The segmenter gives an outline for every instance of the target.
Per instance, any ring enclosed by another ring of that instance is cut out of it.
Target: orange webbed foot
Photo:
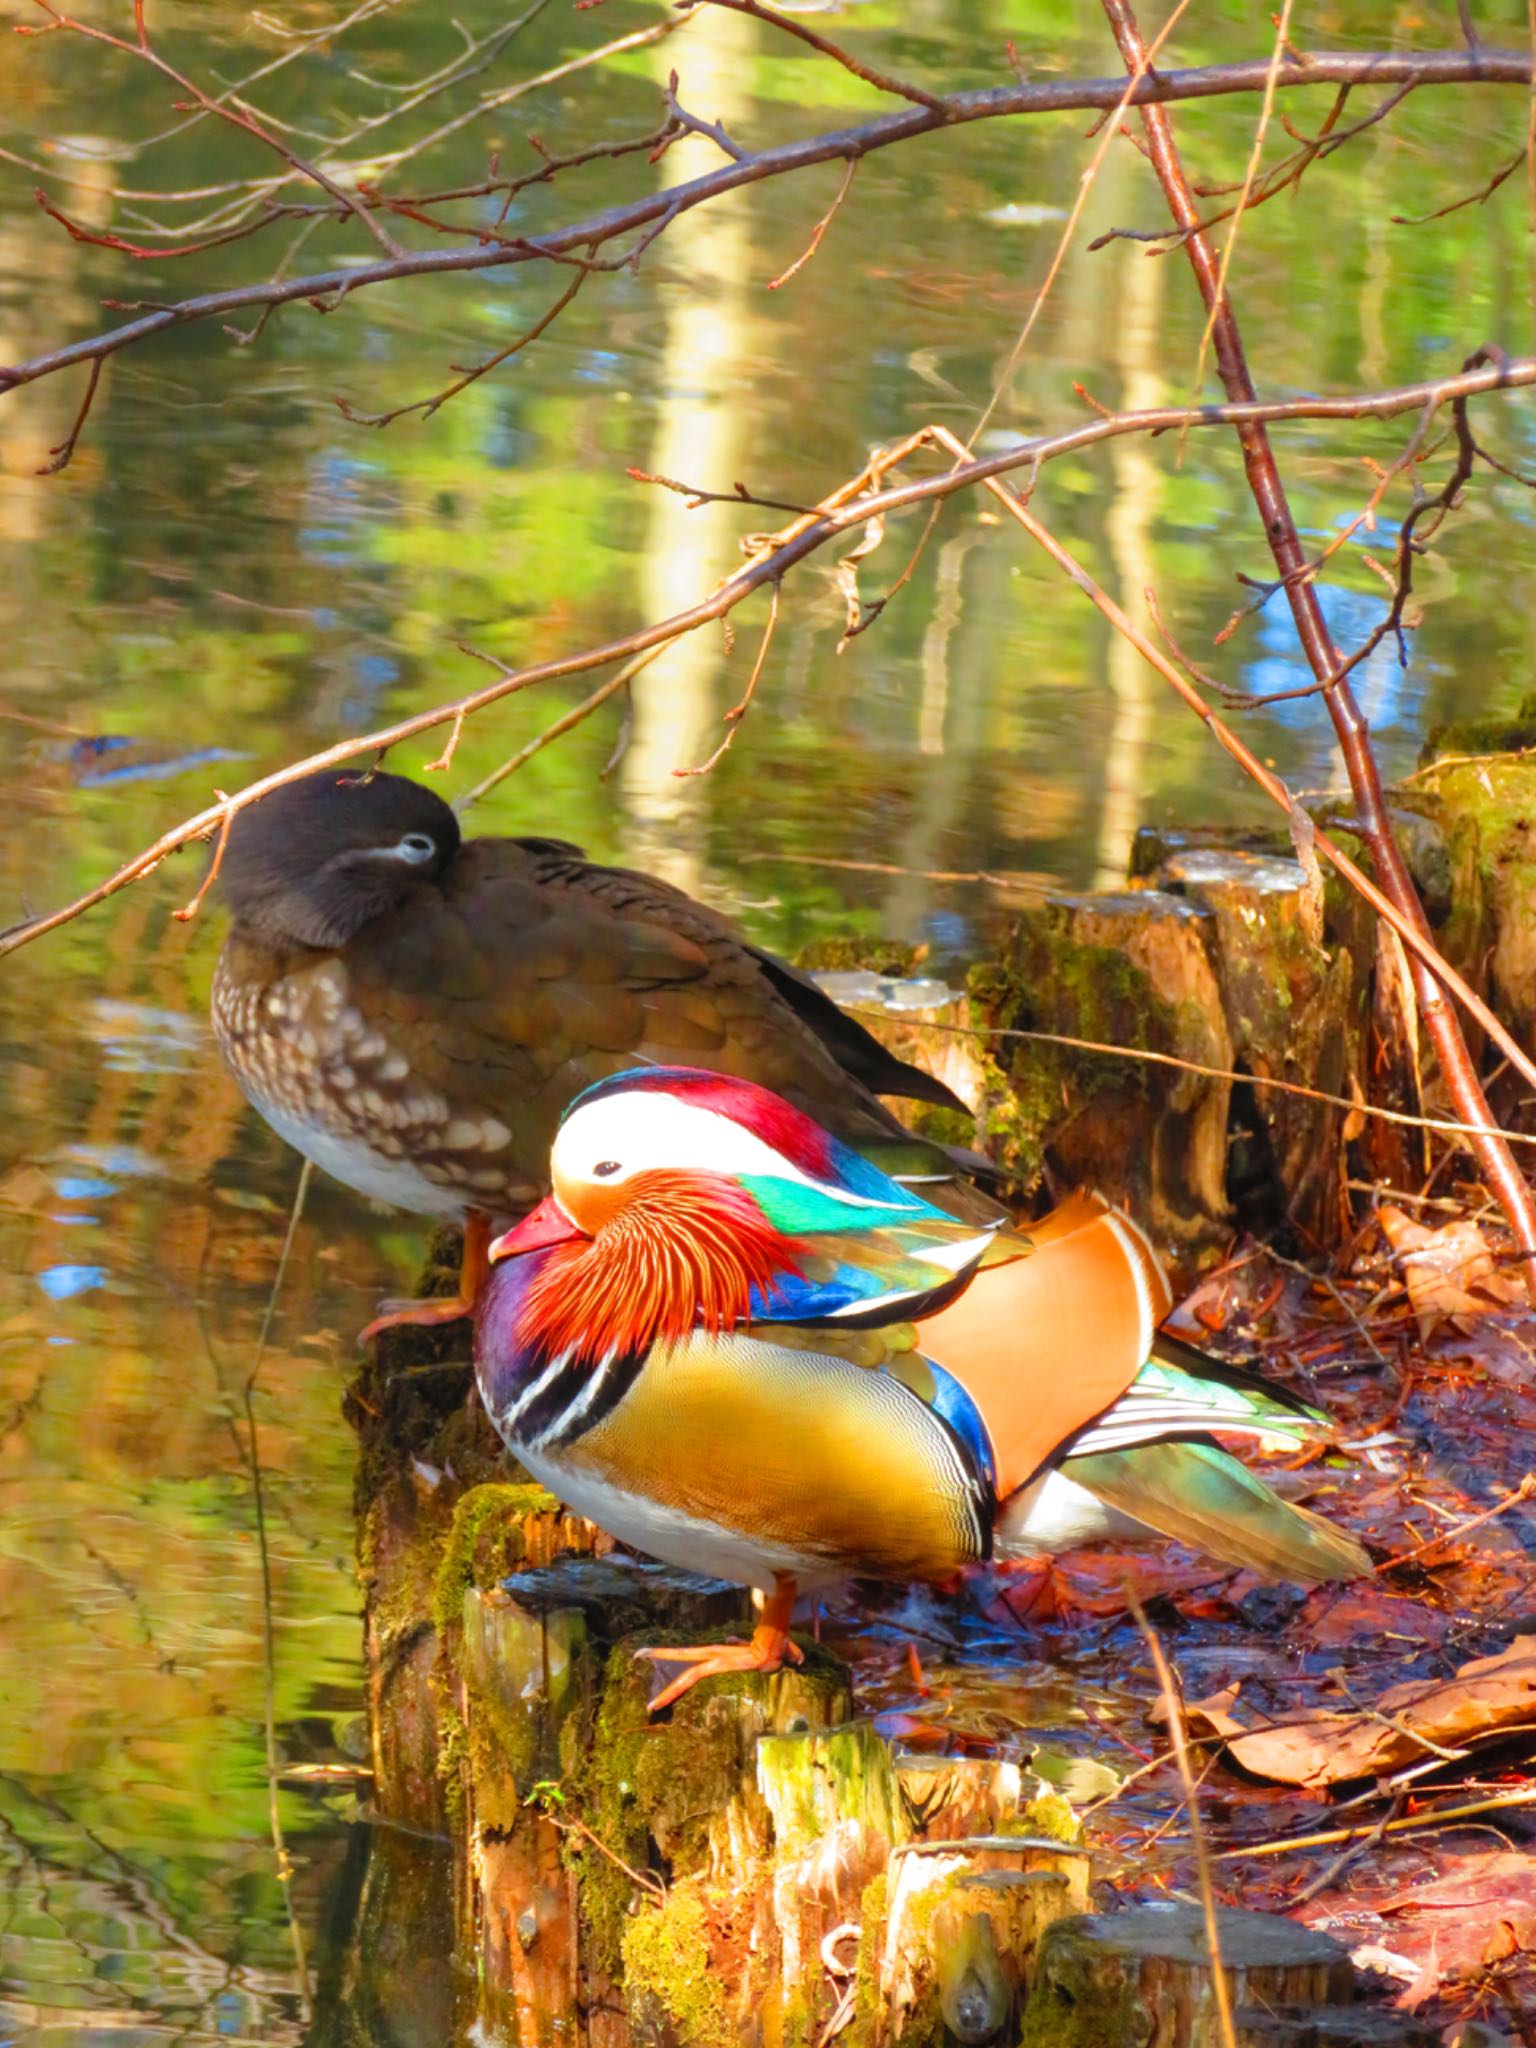
[[[470,1210],[465,1223],[459,1287],[455,1295],[414,1299],[387,1300],[380,1305],[380,1312],[359,1332],[357,1343],[360,1349],[384,1332],[399,1327],[432,1327],[471,1317],[479,1291],[489,1271],[490,1217],[477,1210]]]
[[[763,1618],[748,1642],[698,1646],[663,1646],[638,1650],[636,1657],[658,1663],[681,1664],[687,1667],[649,1703],[648,1713],[655,1714],[670,1706],[704,1678],[747,1672],[773,1673],[787,1664],[798,1665],[804,1662],[804,1652],[791,1639],[788,1632],[795,1594],[793,1579],[777,1579],[774,1594],[764,1603]]]
[[[358,1334],[357,1343],[361,1349],[385,1331],[403,1327],[431,1327],[467,1318],[472,1314],[474,1303],[459,1295],[418,1299],[387,1300],[380,1305],[380,1312]]]

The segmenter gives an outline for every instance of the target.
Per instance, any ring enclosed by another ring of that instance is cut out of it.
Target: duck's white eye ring
[[[595,1164],[592,1170],[592,1177],[605,1179],[614,1177],[622,1170],[620,1161],[607,1160]]]
[[[413,832],[404,835],[393,850],[397,857],[410,864],[422,864],[434,858],[438,850],[436,841],[427,833]]]

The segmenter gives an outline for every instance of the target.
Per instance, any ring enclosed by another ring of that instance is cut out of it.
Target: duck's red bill
[[[488,1251],[489,1259],[494,1262],[548,1246],[578,1238],[583,1234],[561,1208],[555,1196],[551,1193],[518,1224],[492,1241]]]

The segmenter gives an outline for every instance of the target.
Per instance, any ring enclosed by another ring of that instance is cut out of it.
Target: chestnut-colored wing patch
[[[1124,1394],[1149,1356],[1154,1330],[1172,1306],[1171,1291],[1156,1255],[1139,1229],[1095,1194],[1078,1192],[1028,1231],[1035,1249],[1027,1256],[982,1271],[958,1300],[918,1324],[920,1348],[959,1380],[975,1401],[988,1428],[996,1458],[999,1499],[1006,1499],[1090,1421]]]

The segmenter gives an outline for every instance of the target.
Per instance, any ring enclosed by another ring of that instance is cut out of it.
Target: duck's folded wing
[[[771,1219],[800,1247],[800,1271],[779,1273],[769,1287],[754,1290],[753,1319],[780,1322],[837,1324],[871,1328],[930,1316],[968,1285],[981,1266],[1026,1256],[1030,1241],[1012,1232],[968,1224],[931,1212],[910,1222],[889,1222],[837,1230],[797,1228],[770,1207]]]
[[[787,968],[770,975],[762,958],[719,915],[654,877],[592,865],[558,842],[484,839],[467,842],[428,920],[396,919],[378,944],[410,949],[413,975],[405,983],[381,957],[370,1004],[400,1007],[388,1025],[425,1081],[452,1096],[509,1104],[501,1114],[528,1147],[547,1146],[560,1112],[583,1087],[633,1064],[692,1064],[754,1080],[786,1096],[850,1142],[893,1145],[929,1172],[953,1170],[942,1150],[911,1140],[872,1090],[934,1098],[935,1083],[885,1052],[870,1035]],[[419,982],[431,986],[438,1001],[418,1007],[390,993]],[[435,1042],[445,991],[452,991],[452,1041]]]
[[[1256,1474],[1216,1443],[1198,1437],[1203,1431],[1250,1438],[1281,1449],[1329,1433],[1328,1418],[1259,1376],[1209,1359],[1185,1345],[1160,1338],[1158,1349],[1126,1394],[1078,1436],[1060,1471],[1104,1504],[1157,1532],[1270,1578],[1307,1583],[1360,1576],[1370,1570],[1370,1558],[1356,1541],[1321,1518],[1282,1499]]]

